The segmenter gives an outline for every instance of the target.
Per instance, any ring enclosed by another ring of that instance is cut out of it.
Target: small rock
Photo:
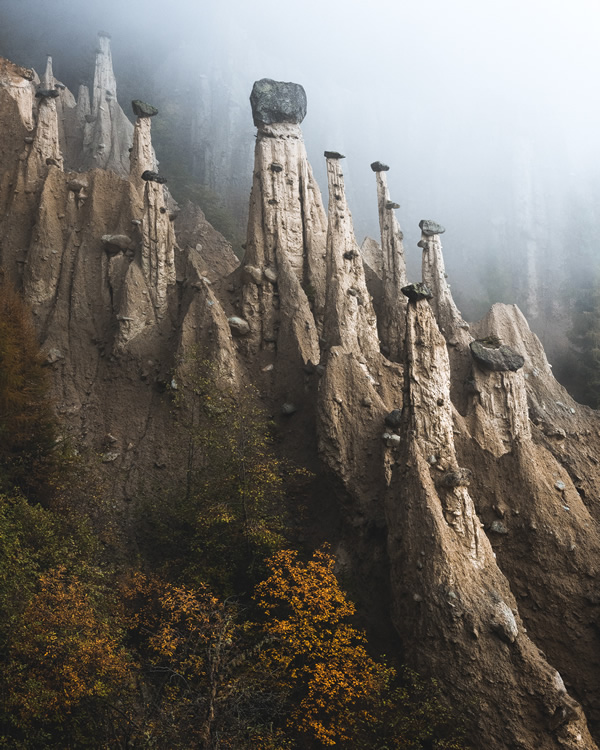
[[[297,412],[297,407],[292,402],[287,402],[282,405],[281,410],[281,415],[289,416]]]
[[[518,627],[513,612],[502,600],[496,603],[493,611],[490,623],[492,630],[498,634],[502,639],[510,643],[514,642],[518,634]]]
[[[136,99],[131,102],[132,107],[135,117],[152,117],[158,114],[158,109],[155,107],[141,100]]]
[[[446,473],[441,481],[446,487],[451,488],[469,485],[472,475],[472,471],[467,468],[458,468],[457,470]]]
[[[34,138],[30,136],[26,136],[24,139],[24,142],[28,144],[32,144],[34,142]]]
[[[244,265],[243,271],[244,281],[253,283],[257,285],[262,285],[263,279],[263,273],[261,269],[251,265]]]
[[[382,437],[385,441],[387,446],[392,448],[399,447],[402,441],[400,436],[394,433],[389,433],[385,432]]]
[[[263,272],[265,277],[269,282],[273,284],[277,283],[278,275],[276,271],[271,267],[266,267]]]
[[[322,376],[325,372],[325,366],[320,364],[316,366],[315,371],[318,374],[316,375]]]
[[[250,327],[247,321],[242,318],[236,316],[228,317],[228,323],[233,334],[239,336],[243,336],[249,333]]]
[[[433,295],[429,288],[424,283],[420,282],[419,283],[409,284],[401,289],[402,293],[412,302],[416,302],[425,299],[431,299]]]
[[[102,462],[104,463],[108,463],[116,461],[119,457],[121,453],[115,452],[108,452],[102,455]]]
[[[334,151],[329,151],[325,150],[324,153],[325,158],[330,159],[338,160],[346,158],[345,157],[345,156],[338,152]]]
[[[390,167],[387,165],[379,161],[374,161],[376,162],[371,163],[370,168],[371,166],[372,171],[376,172],[389,171]]]
[[[390,427],[395,429],[400,427],[402,422],[402,413],[400,409],[395,409],[386,415],[384,420],[386,425]]]
[[[67,186],[70,191],[75,192],[79,192],[88,188],[88,183],[86,179],[76,178],[69,181]]]
[[[565,483],[563,481],[559,480],[555,483],[555,488],[560,491],[563,491],[566,487]]]
[[[428,455],[427,462],[432,466],[438,463],[438,457],[434,454]]]
[[[121,251],[130,249],[132,246],[132,241],[127,235],[104,235],[100,238],[105,247],[105,252],[110,255],[114,255]]]
[[[49,364],[53,364],[58,361],[65,358],[61,351],[57,348],[51,348],[48,353],[45,361]]]
[[[419,222],[419,226],[423,234],[428,237],[441,234],[445,232],[445,228],[441,225],[433,221],[429,220],[422,220]]]
[[[509,533],[507,528],[505,524],[501,521],[495,519],[490,526],[490,531],[498,534],[505,535]]]
[[[274,367],[275,366],[271,363],[262,368],[261,372],[269,372],[273,371]]]
[[[385,205],[386,210],[387,209],[399,209],[401,205],[397,203],[392,201],[387,201]]]
[[[277,162],[273,162],[270,166],[271,171],[275,173],[279,173],[283,171],[283,166]]]
[[[372,405],[372,401],[370,398],[366,397],[364,397],[361,401],[361,405],[365,407],[371,407]]]

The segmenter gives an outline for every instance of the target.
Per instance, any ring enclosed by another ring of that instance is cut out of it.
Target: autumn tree
[[[261,667],[275,674],[288,693],[292,708],[287,723],[288,728],[313,748],[353,742],[360,726],[374,721],[373,711],[376,697],[391,678],[387,667],[374,661],[367,653],[365,636],[348,622],[356,610],[341,589],[334,572],[334,558],[324,549],[320,549],[305,563],[299,561],[296,552],[288,550],[278,552],[269,562],[270,576],[256,587],[257,604],[266,617],[264,629],[273,639],[273,644],[261,652]]]
[[[125,590],[129,613],[130,644],[139,656],[145,680],[144,729],[153,746],[175,748],[199,747],[204,750],[281,749],[288,746],[281,734],[269,726],[278,710],[277,697],[264,674],[254,671],[255,655],[262,645],[256,636],[256,628],[245,619],[239,605],[230,600],[220,600],[204,585],[193,587],[173,584],[157,578],[136,574]]]
[[[49,747],[66,748],[124,746],[124,739],[119,732],[119,701],[131,689],[132,670],[113,623],[103,604],[94,600],[95,591],[74,575],[69,575],[62,565],[42,575],[39,582],[39,589],[29,602],[18,623],[10,644],[7,674],[10,684],[8,702],[23,737],[23,747]],[[106,590],[101,600],[106,601]]]
[[[460,724],[443,703],[435,684],[422,680],[413,672],[402,670],[399,674],[384,662],[373,659],[368,653],[365,635],[351,623],[355,608],[341,589],[334,570],[335,559],[325,548],[321,548],[306,563],[299,560],[297,553],[289,550],[279,551],[268,562],[270,576],[256,586],[257,605],[265,617],[263,628],[272,640],[261,650],[258,667],[278,683],[287,696],[286,730],[294,740],[294,747],[315,748],[334,746],[350,749],[415,750],[426,747],[447,750],[464,749]]]

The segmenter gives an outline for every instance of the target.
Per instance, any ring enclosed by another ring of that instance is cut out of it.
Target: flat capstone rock
[[[401,289],[402,292],[412,303],[423,299],[429,299],[433,298],[433,294],[429,288],[423,282],[407,285]]]
[[[58,90],[54,89],[39,89],[34,96],[37,98],[56,98],[60,95]]]
[[[487,346],[480,341],[474,341],[470,343],[470,348],[473,359],[483,368],[492,371],[500,372],[503,371],[518,371],[524,364],[524,357],[507,345]]]
[[[324,151],[324,154],[325,158],[330,159],[338,160],[346,158],[345,157],[345,156],[338,152],[334,151]]]
[[[250,98],[254,123],[257,127],[262,124],[285,123],[301,123],[306,116],[307,102],[305,90],[301,85],[290,82],[281,82],[265,78],[254,83]]]
[[[161,176],[156,172],[150,170],[146,170],[142,173],[141,178],[145,181],[150,181],[158,183],[163,184],[167,183],[167,179]]]
[[[131,101],[133,112],[136,117],[152,117],[158,114],[158,109],[155,107],[141,100],[135,100]]]
[[[438,223],[430,220],[420,220],[419,226],[425,236],[432,236],[442,234],[445,232],[445,228]]]
[[[376,172],[389,171],[390,167],[387,165],[379,161],[374,161],[376,162],[371,163],[370,168],[371,166],[372,171]]]

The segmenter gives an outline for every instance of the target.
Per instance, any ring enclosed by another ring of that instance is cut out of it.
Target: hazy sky
[[[192,86],[196,76],[210,73],[211,64],[229,67],[237,86],[249,94],[253,80],[264,77],[301,82],[308,92],[308,115],[303,126],[310,158],[323,186],[322,150],[339,149],[348,155],[344,167],[359,240],[365,232],[377,233],[374,179],[368,164],[377,158],[389,163],[392,198],[402,204],[399,217],[416,258],[417,220],[431,217],[448,226],[445,244],[449,265],[486,244],[486,237],[519,209],[519,176],[527,167],[543,191],[545,217],[565,198],[556,191],[586,188],[586,181],[600,172],[600,0],[373,0],[361,3],[350,0],[272,0],[212,2],[201,0],[0,0],[0,24],[7,29],[36,49],[36,67],[41,68],[45,51],[54,54],[56,75],[61,78],[61,58],[73,65],[92,47],[97,29],[111,32],[117,81],[135,58],[147,65],[149,81],[163,70],[171,76],[174,62]]]

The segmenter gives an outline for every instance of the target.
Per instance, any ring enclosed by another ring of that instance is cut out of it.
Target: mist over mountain
[[[100,28],[110,33],[120,99],[144,96],[170,102],[176,123],[165,136],[164,165],[169,170],[170,151],[231,210],[242,237],[252,167],[253,131],[248,97],[253,81],[265,77],[302,83],[310,101],[303,132],[319,184],[325,185],[324,149],[344,152],[348,195],[358,237],[378,236],[375,184],[369,164],[378,158],[390,165],[389,184],[406,241],[409,275],[419,274],[418,221],[431,217],[447,226],[445,248],[448,270],[461,308],[469,318],[479,317],[494,301],[517,302],[547,346],[550,358],[566,359],[573,298],[589,285],[598,270],[600,102],[593,95],[600,56],[594,37],[599,20],[595,3],[579,0],[566,8],[561,2],[507,2],[491,7],[467,0],[447,4],[438,0],[401,4],[380,0],[365,6],[335,0],[285,5],[276,3],[146,2],[84,4],[69,0],[2,0],[0,39],[3,55],[40,70],[48,53],[60,60],[55,74],[73,89],[93,70],[95,34]],[[161,132],[154,137],[160,152]]]

